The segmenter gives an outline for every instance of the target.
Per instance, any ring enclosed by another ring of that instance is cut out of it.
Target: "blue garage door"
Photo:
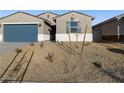
[[[4,41],[7,42],[37,42],[38,31],[38,27],[37,24],[5,24],[4,27]]]

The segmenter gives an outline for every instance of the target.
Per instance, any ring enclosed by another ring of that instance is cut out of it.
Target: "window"
[[[78,26],[78,22],[76,21],[71,21],[70,24],[72,26],[76,26],[74,27]]]
[[[75,28],[71,28],[71,33],[77,33],[77,30],[79,29]]]
[[[70,29],[71,33],[77,33],[78,31],[78,21],[70,21]]]

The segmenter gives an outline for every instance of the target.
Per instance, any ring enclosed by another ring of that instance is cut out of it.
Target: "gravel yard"
[[[16,59],[14,60],[12,65],[8,69],[5,74],[1,79],[3,81],[11,80],[18,81],[22,79],[23,76],[23,81],[21,82],[58,82],[67,83],[65,82],[75,83],[90,82],[90,83],[94,82],[95,83],[99,82],[100,83],[104,82],[109,83],[120,82],[124,82],[124,44],[122,43],[85,43],[82,55],[80,55],[82,42],[77,43],[73,42],[71,44],[66,42],[61,42],[57,43],[53,42],[46,41],[48,42],[39,43],[35,44],[35,45],[23,47],[21,53],[17,55]],[[5,70],[12,61],[16,55],[16,53],[17,52],[13,51],[5,54],[0,54],[0,75],[2,75]],[[25,73],[25,68],[28,66],[28,67]],[[18,70],[13,68],[18,67]],[[26,64],[31,63],[28,65]],[[32,53],[32,58],[31,56]],[[21,62],[20,64],[18,63]]]

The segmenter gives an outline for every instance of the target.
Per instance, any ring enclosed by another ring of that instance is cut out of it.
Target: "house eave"
[[[119,19],[124,18],[124,14],[120,14],[120,15],[115,16],[109,19],[99,23],[93,26],[94,27],[105,24],[105,23],[110,22],[116,20],[121,20]]]
[[[12,14],[8,15],[4,17],[0,18],[0,20],[4,19],[13,15],[15,15],[19,13],[21,13],[34,17],[39,19],[44,20],[44,19],[31,14],[24,12],[19,12],[21,11],[17,12],[16,12]]]
[[[52,12],[45,12],[37,15],[38,17],[47,13],[53,14],[57,16],[60,15]]]
[[[80,12],[74,11],[70,11],[61,15],[59,15],[53,18],[54,20],[65,15],[69,14],[70,13],[74,13],[72,12],[76,13],[87,16],[92,18],[93,21],[95,18],[95,17],[85,14]]]

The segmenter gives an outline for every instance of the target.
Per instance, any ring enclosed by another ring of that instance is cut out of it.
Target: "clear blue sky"
[[[121,14],[123,14],[124,12],[124,10],[77,10],[80,12],[90,15],[95,17],[95,20],[91,23],[94,25],[98,23],[113,17],[114,16]],[[42,10],[20,10],[22,11],[35,15],[37,15],[47,11],[53,12],[58,14],[62,14],[71,10],[44,10],[46,11]],[[19,10],[0,10],[0,18],[8,15],[19,11]]]

